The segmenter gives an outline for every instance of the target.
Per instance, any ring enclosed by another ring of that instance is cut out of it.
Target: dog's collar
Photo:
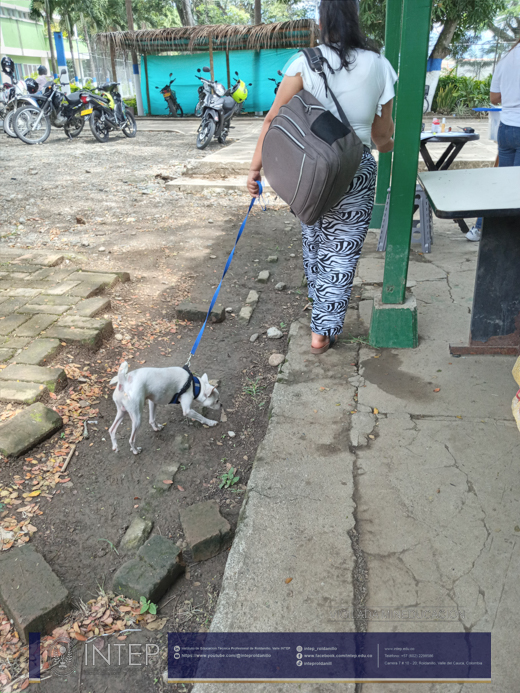
[[[201,390],[201,386],[199,378],[198,378],[192,374],[187,365],[183,366],[184,370],[188,373],[188,379],[182,388],[179,392],[175,394],[170,403],[171,404],[177,404],[180,402],[180,398],[193,384],[193,389],[194,399],[197,399],[199,397]]]

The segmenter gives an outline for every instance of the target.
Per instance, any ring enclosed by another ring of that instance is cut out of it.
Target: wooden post
[[[147,64],[147,55],[145,54],[144,53],[143,58],[145,74],[146,91],[147,101],[147,115],[150,116],[151,114],[151,106],[150,99],[149,84]]]
[[[227,47],[226,49],[226,59],[227,79],[227,84],[228,90],[231,86],[230,67],[230,65],[229,49]]]
[[[209,50],[210,62],[211,80],[214,81],[214,69],[213,48],[213,39],[211,35],[210,34],[209,41]]]
[[[115,54],[115,49],[113,40],[110,40],[110,57],[111,61],[112,79],[115,82],[117,82],[116,61]]]

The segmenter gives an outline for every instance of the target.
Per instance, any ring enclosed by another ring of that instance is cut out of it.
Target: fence
[[[81,61],[81,65],[84,81],[95,79],[99,85],[113,80],[110,55],[99,50],[92,53],[92,61],[90,58]],[[120,84],[120,92],[125,97],[133,97],[135,93],[132,68],[131,56],[125,52],[120,52],[115,62],[117,80]],[[81,71],[76,77],[81,81]],[[72,63],[69,64],[69,75],[70,69]]]

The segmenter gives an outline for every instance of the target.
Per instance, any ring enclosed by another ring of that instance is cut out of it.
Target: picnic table
[[[447,132],[443,133],[421,132],[420,153],[429,171],[448,170],[462,149],[468,142],[481,139],[479,133]],[[444,152],[438,160],[434,162],[427,147],[427,143],[445,143],[448,145]]]
[[[516,355],[520,353],[520,167],[457,170],[419,173],[419,180],[427,194],[433,211],[439,218],[452,219],[463,217],[484,217],[479,251],[471,316],[469,344],[465,345],[450,344],[450,352],[454,355],[485,354]]]

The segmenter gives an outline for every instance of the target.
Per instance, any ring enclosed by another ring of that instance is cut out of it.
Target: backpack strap
[[[336,107],[341,120],[346,127],[351,127],[349,122],[344,112],[335,95],[331,89],[328,82],[324,69],[325,64],[333,75],[334,71],[327,60],[323,55],[319,47],[315,48],[306,48],[301,50],[308,62],[310,69],[317,74],[321,75],[325,85],[326,96],[329,93]]]

